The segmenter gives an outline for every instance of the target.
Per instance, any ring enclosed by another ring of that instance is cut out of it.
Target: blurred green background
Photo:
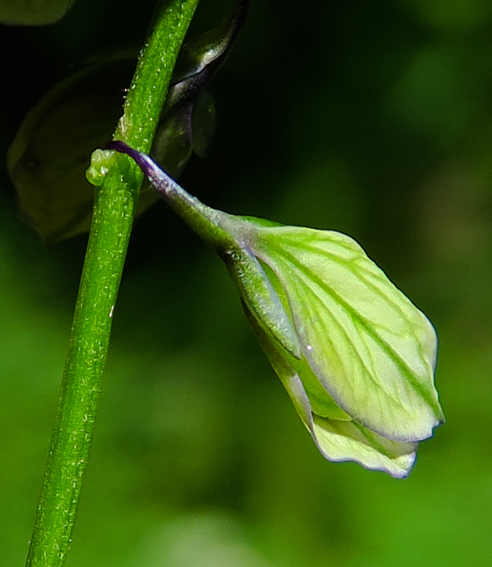
[[[307,0],[302,2],[253,0],[249,21],[231,57],[214,82],[219,124],[209,160],[193,159],[181,183],[209,204],[234,212],[271,218],[280,222],[335,229],[352,235],[434,322],[440,338],[437,384],[448,423],[419,448],[417,464],[408,479],[399,481],[351,463],[331,464],[320,456],[263,355],[243,315],[238,298],[222,264],[160,202],[136,223],[115,316],[113,339],[91,461],[67,567],[298,567],[489,566],[492,562],[492,380],[492,4],[487,0]],[[5,169],[5,153],[27,111],[86,54],[128,40],[142,41],[154,6],[151,0],[79,0],[64,20],[46,28],[0,28],[1,65],[0,176],[0,565],[14,567],[24,563],[45,461],[85,246],[85,235],[48,249],[17,214],[14,191]],[[193,27],[196,33],[215,25],[231,10],[231,0],[202,0]]]

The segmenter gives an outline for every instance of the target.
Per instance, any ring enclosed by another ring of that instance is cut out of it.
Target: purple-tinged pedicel
[[[140,168],[151,184],[161,196],[164,200],[169,201],[168,189],[171,187],[175,189],[179,187],[175,180],[166,173],[151,157],[132,148],[122,141],[111,141],[106,145],[106,149],[113,150],[126,154],[133,159]],[[180,187],[179,191],[183,191]]]
[[[130,155],[133,159],[137,160],[139,152],[133,149],[124,142],[122,141],[111,141],[106,145],[106,149],[113,150]]]
[[[160,184],[164,180],[160,178],[164,175],[162,171],[152,158],[132,148],[122,141],[111,141],[106,145],[106,149],[114,150],[126,154],[132,158],[142,170],[159,192],[160,192]],[[157,172],[162,172],[160,177]]]

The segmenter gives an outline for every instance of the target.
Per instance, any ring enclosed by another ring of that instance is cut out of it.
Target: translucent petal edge
[[[404,478],[408,475],[415,461],[416,455],[417,443],[397,442],[385,439],[377,434],[367,430],[355,422],[329,420],[313,416],[309,400],[298,375],[293,373],[289,378],[285,377],[282,381],[302,421],[310,433],[321,454],[328,460],[334,462],[353,461],[358,463],[367,469],[385,472],[395,478]]]

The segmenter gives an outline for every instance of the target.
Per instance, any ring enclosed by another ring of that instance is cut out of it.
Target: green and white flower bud
[[[298,414],[324,456],[331,461],[353,460],[370,469],[382,470],[397,478],[407,476],[414,462],[418,442],[431,436],[434,428],[444,421],[433,379],[436,360],[437,340],[434,328],[424,314],[396,287],[353,239],[338,232],[280,225],[258,219],[234,216],[209,208],[187,193],[150,158],[133,150],[121,142],[114,142],[107,147],[127,153],[136,160],[158,192],[173,208],[225,261],[239,292],[247,315],[272,365],[288,393]]]

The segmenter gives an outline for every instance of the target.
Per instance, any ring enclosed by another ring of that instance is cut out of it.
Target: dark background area
[[[352,463],[332,464],[320,457],[249,329],[235,291],[220,261],[160,202],[136,221],[116,312],[108,367],[93,451],[67,566],[142,567],[298,567],[489,566],[492,560],[492,464],[491,460],[492,264],[492,5],[487,0],[306,0],[302,3],[254,0],[246,29],[213,86],[219,122],[209,160],[193,158],[181,180],[183,185],[207,203],[231,212],[265,217],[285,223],[335,229],[351,235],[433,321],[441,341],[436,381],[448,422],[420,446],[416,466],[407,480],[396,480]],[[0,309],[0,565],[10,567],[24,564],[42,477],[86,241],[85,235],[45,248],[38,236],[19,216],[5,164],[6,152],[27,111],[86,55],[128,41],[142,42],[155,4],[150,1],[77,1],[63,21],[43,28],[0,27]],[[230,0],[202,0],[190,34],[215,26],[232,9]]]

